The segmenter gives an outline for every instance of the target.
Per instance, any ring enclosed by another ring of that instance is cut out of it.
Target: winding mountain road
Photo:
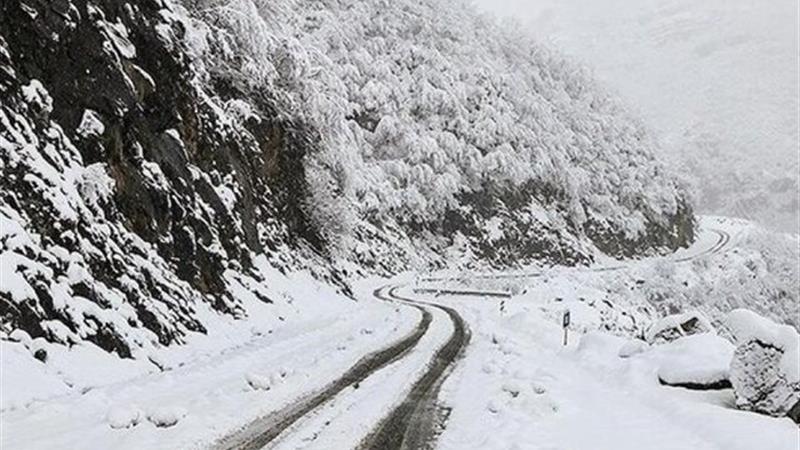
[[[395,363],[404,361],[410,355],[420,350],[422,338],[431,332],[435,317],[443,312],[452,324],[452,331],[444,343],[439,346],[428,360],[423,371],[413,380],[405,396],[391,408],[360,442],[359,448],[366,450],[423,449],[435,447],[436,438],[445,426],[448,410],[438,403],[440,388],[465,350],[470,341],[469,327],[459,313],[451,307],[429,302],[400,293],[405,286],[385,285],[373,291],[373,296],[377,299],[415,309],[420,313],[419,322],[410,333],[382,349],[364,356],[341,376],[319,390],[305,395],[284,409],[258,419],[236,432],[216,442],[215,449],[248,449],[271,448],[279,446],[282,437],[298,427],[324,405],[333,403],[348,389],[358,389],[360,383],[381,371],[390,369]],[[717,235],[716,242],[708,248],[693,254],[669,258],[677,264],[720,252],[728,245],[732,237],[723,230],[707,229]],[[421,294],[433,294],[505,296],[501,293],[438,288],[413,290]],[[532,278],[542,276],[544,271],[510,274],[478,274],[473,277],[481,279],[499,279]],[[623,270],[627,264],[586,269],[597,272]],[[423,281],[433,282],[458,280],[458,277],[427,277]]]

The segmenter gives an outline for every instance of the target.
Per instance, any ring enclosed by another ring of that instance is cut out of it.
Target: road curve
[[[437,402],[439,391],[443,382],[451,372],[457,361],[462,355],[470,339],[470,333],[465,321],[453,308],[437,304],[420,301],[397,294],[398,287],[393,287],[387,293],[390,300],[400,301],[425,308],[436,308],[445,312],[453,323],[454,329],[453,333],[446,343],[437,351],[424,374],[415,381],[405,399],[384,418],[362,442],[360,448],[372,450],[420,449],[432,448],[439,432],[444,426],[445,417]]]
[[[713,228],[707,229],[718,236],[717,240],[714,245],[696,254],[684,256],[679,258],[674,258],[673,262],[687,262],[701,257],[719,253],[727,246],[731,238],[730,234],[725,231]],[[528,272],[512,274],[494,273],[474,274],[470,275],[471,278],[484,279],[510,279],[533,278],[544,275],[543,271]],[[628,265],[618,265],[614,266],[599,267],[587,269],[596,272],[606,272],[622,270],[628,267]],[[451,281],[456,281],[460,278],[452,276],[446,277],[425,277],[420,280],[426,282]]]
[[[345,389],[362,381],[375,372],[407,354],[428,331],[433,317],[429,308],[436,308],[445,312],[453,323],[454,331],[446,343],[438,349],[423,375],[415,381],[406,397],[383,419],[361,443],[360,448],[367,450],[423,449],[433,447],[438,433],[443,427],[444,418],[437,404],[438,394],[441,386],[464,351],[470,340],[469,330],[463,318],[453,308],[398,295],[398,286],[386,285],[372,292],[375,297],[384,301],[404,303],[419,310],[423,316],[412,332],[385,348],[364,356],[339,378],[317,391],[306,395],[284,409],[255,420],[240,430],[219,440],[212,448],[246,450],[264,448],[308,413],[332,399]],[[720,252],[730,242],[730,235],[723,230],[709,229],[719,237],[713,246],[697,254],[676,258],[674,262],[684,262]],[[538,277],[543,272],[530,272],[518,274],[475,274],[475,278],[492,279]],[[589,269],[598,272],[621,270],[625,265]],[[444,277],[440,278],[425,278],[424,281],[439,281],[452,280],[457,278]]]
[[[410,306],[418,309],[422,314],[420,321],[412,332],[385,348],[369,354],[363,357],[340,377],[319,390],[300,398],[286,408],[255,420],[241,429],[219,440],[212,448],[219,449],[253,450],[263,448],[307,414],[324,403],[333,398],[345,389],[362,381],[375,372],[408,353],[419,341],[428,330],[432,319],[432,314],[424,307],[412,304]],[[384,288],[379,288],[373,294],[379,298],[385,298],[381,292]]]

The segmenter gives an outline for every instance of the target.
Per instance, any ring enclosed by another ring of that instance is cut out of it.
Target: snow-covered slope
[[[88,341],[122,357],[140,357],[152,347],[184,342],[190,332],[206,332],[215,315],[240,319],[250,313],[241,294],[272,304],[288,300],[270,289],[270,271],[304,271],[348,294],[342,275],[366,270],[389,271],[449,263],[503,265],[540,260],[569,263],[588,262],[600,251],[613,256],[632,256],[678,248],[693,239],[694,219],[684,185],[652,156],[657,147],[645,129],[581,71],[527,39],[484,21],[459,2],[190,1],[125,4],[109,0],[73,0],[49,6],[11,0],[0,5],[0,201],[2,277],[0,300],[4,335],[20,328],[31,336],[68,345]]]
[[[800,131],[800,67],[798,39],[798,2],[794,0],[761,1],[757,0],[609,0],[603,1],[565,0],[474,0],[481,8],[519,19],[525,30],[591,66],[598,79],[618,92],[627,103],[635,106],[645,122],[659,133],[667,157],[697,178],[699,211],[750,219],[783,231],[796,232],[800,226],[798,187]]]
[[[247,314],[244,297],[232,294],[240,287],[265,303],[286,302],[269,291],[265,269],[316,267],[318,277],[347,290],[324,266],[311,262],[322,248],[297,199],[304,197],[303,169],[294,155],[305,148],[303,127],[267,114],[247,128],[235,116],[234,106],[197,84],[182,39],[184,27],[160,1],[134,7],[117,2],[77,0],[58,7],[5,1],[0,8],[0,219],[0,299],[4,335],[16,329],[65,345],[87,340],[122,357],[135,356],[151,346],[182,342],[188,332],[204,332],[210,320],[205,310],[237,319]]]
[[[479,17],[461,1],[396,2],[206,0],[190,4],[197,52],[211,79],[224,79],[246,92],[269,90],[277,93],[289,110],[321,131],[318,150],[307,156],[315,215],[326,236],[334,236],[348,251],[347,239],[374,241],[388,234],[419,249],[452,247],[499,265],[539,258],[566,262],[587,261],[594,245],[609,254],[630,256],[663,246],[674,249],[692,239],[691,207],[682,184],[651,155],[657,147],[646,130],[582,71],[520,34],[511,33]],[[357,258],[368,260],[375,258],[355,247]]]

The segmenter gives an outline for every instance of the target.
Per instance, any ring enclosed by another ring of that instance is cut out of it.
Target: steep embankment
[[[231,295],[231,280],[244,280],[264,302],[271,302],[257,285],[265,281],[252,268],[253,257],[266,252],[275,266],[302,268],[304,259],[323,247],[301,206],[306,190],[301,156],[312,143],[305,126],[277,116],[267,96],[248,99],[261,112],[257,120],[239,120],[224,87],[212,91],[201,86],[185,52],[183,25],[162,2],[146,2],[135,6],[114,1],[74,1],[65,2],[4,2],[0,10],[0,89],[3,98],[0,113],[0,218],[2,222],[2,288],[0,294],[4,332],[19,329],[65,343],[86,339],[125,358],[155,335],[161,344],[170,344],[189,331],[205,331],[195,312],[199,304],[207,303],[222,314],[242,315],[241,301]]]
[[[269,282],[257,259],[280,269],[306,270],[348,291],[332,264],[348,261],[368,270],[391,271],[418,265],[471,264],[504,265],[540,260],[568,263],[588,262],[597,249],[613,256],[630,256],[683,246],[693,238],[694,219],[683,186],[651,156],[655,143],[635,120],[580,71],[521,36],[502,31],[457,2],[358,2],[194,0],[179,4],[157,0],[128,4],[109,0],[11,1],[0,5],[0,200],[2,279],[0,298],[3,331],[24,330],[30,335],[68,344],[86,339],[125,358],[144,346],[180,342],[188,331],[205,331],[201,309],[236,317],[248,314],[235,288],[270,303]]]

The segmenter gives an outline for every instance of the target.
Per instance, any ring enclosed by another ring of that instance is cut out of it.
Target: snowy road
[[[706,256],[722,252],[731,241],[731,237],[730,233],[722,229],[708,228],[705,232],[704,238],[708,239],[708,235],[714,235],[716,239],[714,244],[700,250],[692,249],[679,251],[674,254],[656,259],[661,259],[678,263],[691,261]],[[477,279],[499,280],[508,279],[521,279],[538,277],[543,275],[544,271],[527,271],[518,273],[471,274],[470,277]],[[596,267],[591,267],[587,269],[575,269],[578,270],[588,270],[594,272],[605,272],[621,270],[631,267],[631,263],[625,264],[603,265]],[[458,281],[460,277],[454,276],[439,276],[435,277],[425,277],[420,280],[427,282],[435,282]],[[445,293],[453,294],[493,296],[498,296],[498,293],[489,291],[485,292],[478,292],[453,291]],[[652,262],[653,258],[648,258],[644,262]]]
[[[388,284],[374,290],[373,296],[385,302],[408,305],[420,311],[423,317],[411,333],[383,349],[364,357],[341,377],[320,391],[306,395],[283,410],[255,421],[240,431],[218,442],[217,448],[233,449],[284,448],[343,448],[356,446],[363,449],[402,449],[435,448],[438,435],[445,429],[450,409],[439,402],[439,392],[458,359],[463,355],[469,342],[469,328],[456,308],[435,302],[441,295],[454,296],[509,297],[508,293],[476,290],[462,290],[443,287],[414,289],[410,286]],[[724,230],[709,228],[704,237],[705,243],[684,254],[671,255],[667,258],[676,263],[685,262],[722,251],[730,241],[730,234]],[[416,363],[419,367],[413,380],[394,386],[385,382],[381,383],[382,393],[360,398],[352,394],[365,381],[375,383],[383,377],[392,379],[392,372],[408,371]],[[450,335],[444,340],[421,339],[424,335],[441,333],[441,328],[431,324],[444,318],[435,309],[445,313],[452,324]],[[475,278],[494,279],[536,278],[544,275],[540,270],[515,274],[482,274]],[[380,414],[371,419],[377,424],[371,427],[352,427],[360,419],[359,415],[370,408],[365,402]],[[599,273],[624,269],[630,266],[618,264],[587,269]],[[454,281],[454,277],[432,277],[422,279],[426,282]],[[387,393],[395,392],[393,402],[387,402]],[[426,298],[433,293],[433,299]]]
[[[305,395],[285,408],[253,422],[242,430],[226,437],[215,446],[222,449],[295,448],[346,448],[381,449],[426,448],[432,445],[444,419],[444,411],[438,408],[436,401],[439,388],[469,340],[469,332],[462,318],[454,309],[444,306],[418,301],[399,292],[400,287],[387,285],[375,290],[373,295],[382,301],[413,308],[421,312],[421,319],[414,329],[407,335],[384,348],[362,358],[344,374],[319,391]],[[371,422],[377,423],[373,428],[362,426]],[[367,415],[372,417],[372,421],[362,421]]]

